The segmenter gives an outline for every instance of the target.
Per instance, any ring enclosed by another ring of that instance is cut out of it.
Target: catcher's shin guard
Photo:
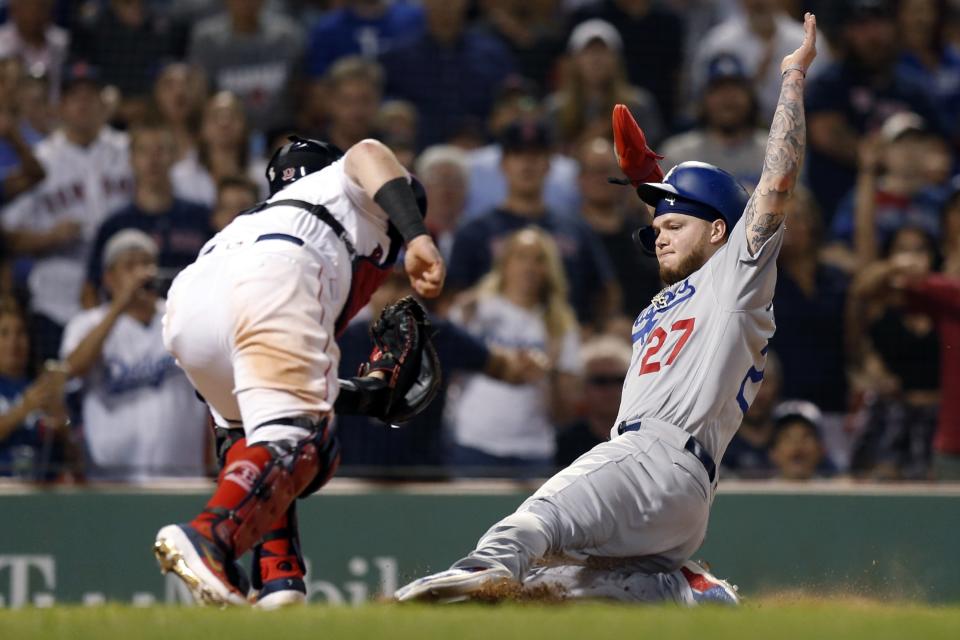
[[[306,572],[306,568],[301,549],[296,511],[296,502],[294,501],[284,515],[271,525],[270,529],[253,549],[253,563],[251,575],[253,587],[258,590],[262,589],[265,583],[286,579],[302,580]]]
[[[217,489],[204,510],[192,523],[198,530],[234,556],[238,557],[254,546],[285,513],[293,501],[299,496],[316,490],[332,476],[339,462],[339,450],[336,438],[326,419],[314,425],[314,433],[293,445],[282,443],[258,443],[250,446],[236,441],[226,452],[226,465],[221,473]]]

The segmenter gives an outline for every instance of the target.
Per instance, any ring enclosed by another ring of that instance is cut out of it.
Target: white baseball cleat
[[[234,565],[216,545],[202,536],[188,524],[164,526],[157,534],[153,550],[163,573],[173,572],[186,584],[197,603],[215,606],[244,606],[248,604],[246,596],[247,587],[245,577],[229,575],[235,570]]]
[[[688,559],[681,567],[680,571],[686,580],[692,591],[694,601],[697,605],[704,604],[721,604],[734,606],[739,605],[741,601],[738,592],[738,587],[715,577],[702,564]]]
[[[415,601],[449,603],[466,600],[483,589],[503,583],[516,582],[512,574],[504,568],[492,568],[477,567],[473,568],[455,568],[427,576],[414,581],[396,591],[394,597],[398,602]]]

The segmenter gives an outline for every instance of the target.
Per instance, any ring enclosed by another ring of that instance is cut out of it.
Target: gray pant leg
[[[549,480],[515,512],[491,527],[479,541],[476,550],[454,564],[454,568],[479,567],[498,567],[508,569],[519,581],[525,577],[533,562],[548,555],[580,554],[608,558],[646,558],[643,568],[652,573],[676,569],[699,546],[705,533],[709,507],[708,489],[704,486],[705,472],[699,467],[700,480],[691,470],[700,463],[681,450],[672,450],[649,434],[631,434],[600,445]]]
[[[637,602],[650,603],[670,602],[691,606],[694,602],[688,583],[678,571],[667,573],[650,573],[596,569],[570,565],[534,568],[523,582],[525,588],[544,586],[568,598],[581,599],[600,599],[624,602]]]
[[[507,568],[519,581],[527,573],[533,561],[576,541],[575,536],[564,536],[559,529],[567,519],[555,505],[543,500],[528,500],[519,509],[490,528],[479,541],[476,550],[454,564],[452,568],[487,567]],[[566,533],[574,533],[570,528]]]

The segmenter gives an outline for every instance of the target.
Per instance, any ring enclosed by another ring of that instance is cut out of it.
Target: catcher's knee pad
[[[248,446],[248,450],[256,448],[266,449],[269,455],[262,467],[254,470],[255,464],[245,468],[242,473],[245,477],[241,486],[249,487],[246,494],[233,509],[215,513],[218,518],[212,527],[215,537],[238,557],[251,548],[287,510],[296,498],[319,488],[333,475],[339,460],[339,449],[328,420],[317,422],[301,418],[290,421],[291,426],[311,425],[312,433],[294,444],[281,443],[259,443]],[[232,464],[228,467],[226,475],[230,475]],[[238,465],[249,464],[239,460]]]

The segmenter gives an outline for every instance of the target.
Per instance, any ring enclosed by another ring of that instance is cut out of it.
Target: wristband
[[[390,220],[402,237],[405,243],[409,243],[414,238],[428,233],[413,190],[405,177],[399,177],[389,181],[380,188],[374,196],[374,202],[386,212]]]
[[[802,74],[805,79],[806,75],[806,71],[801,66],[797,65],[791,65],[782,71],[782,77],[785,77],[788,72],[793,71],[798,71]]]

